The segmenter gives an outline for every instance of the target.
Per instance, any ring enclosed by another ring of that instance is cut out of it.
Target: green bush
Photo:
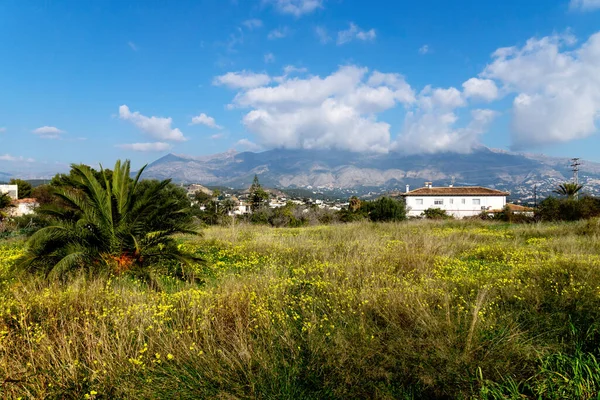
[[[539,205],[535,213],[537,219],[543,221],[573,221],[600,216],[600,199],[592,196],[585,196],[579,199],[569,197],[560,199],[553,197],[549,197],[543,200]]]
[[[360,210],[365,210],[368,214],[369,218],[374,222],[380,222],[401,221],[406,220],[406,209],[404,201],[395,200],[388,197],[383,197],[371,202],[364,202]]]
[[[446,211],[439,208],[429,208],[424,211],[423,214],[426,219],[451,219],[454,217],[446,213]]]

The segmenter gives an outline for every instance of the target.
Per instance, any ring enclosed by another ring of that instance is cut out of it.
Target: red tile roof
[[[506,196],[510,193],[498,190],[476,186],[467,186],[463,187],[424,187],[400,194],[403,196]]]
[[[510,203],[505,204],[509,209],[510,211],[517,212],[533,212],[534,210],[533,208],[519,205]],[[504,210],[500,209],[498,210],[490,210],[490,212],[501,212]]]
[[[24,203],[28,204],[32,204],[37,203],[37,200],[34,198],[24,198],[22,199],[14,200],[14,203],[20,204]]]

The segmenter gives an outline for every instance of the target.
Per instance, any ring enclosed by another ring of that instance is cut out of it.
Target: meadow
[[[281,399],[417,398],[436,399],[511,399],[515,398],[580,399],[598,398],[600,391],[599,352],[600,338],[600,221],[515,225],[478,221],[413,221],[401,223],[368,223],[279,229],[253,225],[206,228],[202,237],[178,236],[179,249],[205,258],[185,282],[157,271],[158,290],[125,275],[92,277],[82,275],[61,282],[14,272],[11,267],[24,250],[23,237],[0,241],[0,398],[99,399],[133,398],[138,399]]]

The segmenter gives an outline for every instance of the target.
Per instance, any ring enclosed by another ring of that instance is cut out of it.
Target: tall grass
[[[123,276],[91,279],[83,275],[66,283],[44,281],[31,276],[10,274],[9,265],[22,249],[22,244],[11,242],[0,248],[0,343],[0,398],[291,398],[295,399],[400,398],[597,398],[600,387],[597,361],[599,340],[597,321],[600,313],[600,262],[597,224],[587,223],[516,226],[475,222],[420,222],[393,224],[357,224],[286,229],[239,225],[209,228],[202,239],[181,236],[181,249],[201,255],[209,262],[197,267],[203,283],[183,283],[166,275],[161,278],[161,290],[149,290],[144,284]]]

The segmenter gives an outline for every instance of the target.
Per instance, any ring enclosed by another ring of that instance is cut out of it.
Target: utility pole
[[[582,164],[579,162],[580,158],[572,158],[571,161],[570,167],[572,168],[573,176],[573,180],[576,185],[578,185],[578,178],[579,166]],[[578,197],[578,193],[575,194],[575,199],[579,198]]]

